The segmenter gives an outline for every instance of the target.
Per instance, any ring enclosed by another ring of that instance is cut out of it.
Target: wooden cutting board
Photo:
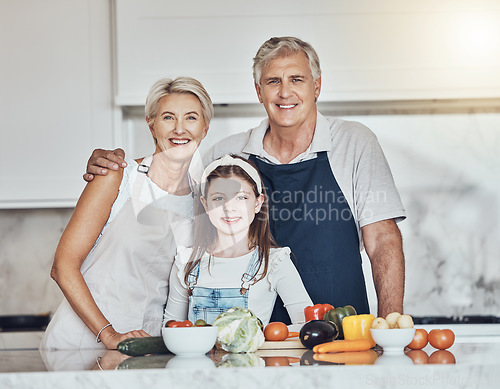
[[[265,341],[263,345],[258,349],[261,350],[268,350],[289,349],[305,349],[305,347],[303,346],[298,338],[292,338],[282,341]]]

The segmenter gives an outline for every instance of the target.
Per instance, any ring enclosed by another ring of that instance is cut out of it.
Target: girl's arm
[[[96,335],[103,327],[109,323],[97,306],[86,283],[80,270],[83,262],[92,248],[104,226],[110,214],[112,206],[117,196],[123,173],[121,169],[118,171],[109,171],[108,176],[99,176],[86,186],[76,206],[72,216],[58,244],[51,272],[51,276],[57,283],[68,301],[74,310],[91,331]],[[108,349],[115,348],[120,341],[129,337],[142,337],[148,335],[143,331],[134,331],[124,334],[117,333],[111,325],[101,332],[100,339]]]
[[[288,254],[286,257],[281,260],[278,267],[272,271],[276,272],[273,277],[275,281],[275,287],[277,292],[281,298],[292,322],[292,324],[301,324],[305,322],[304,308],[313,305],[312,301],[305,288],[298,272]]]
[[[169,290],[167,303],[164,312],[163,325],[169,320],[184,320],[188,319],[188,313],[189,301],[187,292],[188,292],[187,288],[181,283],[178,274],[179,269],[184,269],[184,265],[180,260],[177,253],[175,261],[170,274],[169,283]]]

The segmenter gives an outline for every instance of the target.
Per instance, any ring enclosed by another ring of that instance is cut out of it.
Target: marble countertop
[[[440,388],[500,388],[500,336],[475,336],[469,330],[468,335],[458,335],[455,344],[448,350],[439,352],[429,345],[419,353],[394,356],[383,355],[382,350],[377,350],[377,358],[363,365],[335,364],[315,361],[311,351],[301,350],[268,350],[248,355],[215,353],[195,358],[186,358],[170,355],[129,358],[116,351],[77,350],[41,352],[34,348],[0,350],[0,385],[1,389],[20,388],[119,388],[139,387],[156,388],[215,388],[220,389],[245,387],[280,388],[342,386],[357,388],[419,387]]]

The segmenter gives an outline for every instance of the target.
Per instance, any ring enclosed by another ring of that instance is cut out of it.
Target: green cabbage
[[[238,307],[233,307],[220,314],[212,324],[218,327],[218,341],[224,350],[233,353],[247,353],[256,351],[264,342],[264,336],[261,327],[261,322],[250,310]]]

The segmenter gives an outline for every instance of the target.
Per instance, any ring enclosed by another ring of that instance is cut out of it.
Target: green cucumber
[[[163,340],[162,336],[154,336],[156,337],[132,338],[126,339],[119,343],[117,347],[117,350],[124,354],[131,356],[141,356],[149,354],[165,354],[170,353],[166,347]]]

